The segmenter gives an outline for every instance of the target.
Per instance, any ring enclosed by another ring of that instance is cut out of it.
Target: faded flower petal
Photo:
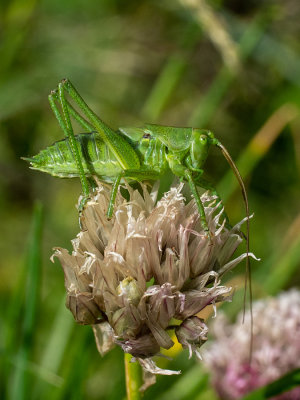
[[[139,318],[138,312],[135,307],[129,305],[129,306],[121,308],[114,312],[112,316],[109,321],[115,333],[116,337],[128,339],[129,338],[134,338],[138,334],[141,329],[141,326]]]
[[[124,351],[124,352],[132,354],[134,357],[143,358],[149,357],[153,356],[159,352],[160,348],[156,340],[152,334],[146,334],[135,339],[130,339],[119,343]]]
[[[143,297],[142,301],[143,301],[142,305],[143,313],[142,315],[145,320],[145,322],[148,326],[160,347],[163,347],[167,349],[173,346],[173,342],[165,330],[175,313],[175,297],[173,294],[171,283],[166,283],[161,286],[155,285],[148,288]]]
[[[112,349],[115,345],[114,340],[114,333],[112,328],[110,324],[106,321],[105,321],[93,326],[92,326],[98,351],[102,356]]]
[[[147,371],[143,368],[143,385],[140,387],[139,391],[143,393],[144,392],[151,386],[155,384],[156,382],[156,375],[151,372]]]
[[[144,370],[148,372],[153,374],[166,375],[177,375],[181,373],[181,371],[176,371],[164,369],[162,369],[158,367],[157,366],[152,359],[146,359],[138,358],[139,363],[140,363]]]
[[[94,300],[94,297],[90,286],[91,276],[87,273],[86,264],[88,264],[89,260],[88,258],[79,256],[70,256],[66,250],[64,249],[57,248],[53,256],[58,257],[62,265],[65,276],[65,284],[68,294],[66,301],[66,306],[72,313],[76,321],[80,324],[96,324],[103,320],[103,315],[102,311]]]
[[[116,344],[137,358],[147,373],[158,374],[172,374],[177,372],[159,369],[151,358],[159,353],[160,347],[167,349],[173,346],[173,342],[169,335],[173,317],[184,322],[175,330],[182,345],[196,352],[206,337],[206,325],[194,315],[209,304],[231,299],[231,288],[220,285],[221,274],[232,268],[248,255],[244,254],[232,261],[231,257],[238,246],[243,240],[239,224],[229,230],[225,226],[224,213],[215,197],[206,193],[201,197],[211,235],[211,241],[207,236],[201,224],[197,206],[193,200],[186,204],[181,185],[174,187],[156,203],[157,187],[150,194],[145,186],[141,185],[141,192],[126,185],[129,200],[125,200],[120,192],[117,194],[113,219],[107,219],[106,213],[110,199],[110,189],[104,186],[99,186],[91,200],[86,205],[81,216],[82,230],[72,242],[73,250],[71,255],[64,249],[56,249],[54,256],[58,257],[64,271],[67,294],[67,305],[71,310],[76,320],[80,323],[93,325],[98,349],[102,354]]]
[[[71,311],[73,315],[75,320],[80,324],[87,325],[91,325],[96,324],[103,320],[103,314],[101,310],[94,301],[91,293],[87,293],[81,292],[83,293],[69,293],[69,294],[66,300],[66,307]]]

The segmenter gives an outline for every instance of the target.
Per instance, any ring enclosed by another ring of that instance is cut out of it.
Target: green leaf
[[[242,399],[245,400],[259,400],[268,399],[274,396],[281,394],[294,388],[300,385],[300,367],[288,373],[277,380],[263,387],[256,390]]]

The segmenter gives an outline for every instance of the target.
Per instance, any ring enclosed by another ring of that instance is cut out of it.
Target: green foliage
[[[118,348],[102,358],[98,355],[90,328],[75,325],[64,305],[63,274],[58,265],[50,263],[51,248],[55,246],[67,247],[78,230],[78,216],[74,206],[81,190],[78,180],[60,180],[29,170],[20,157],[33,155],[63,136],[48,105],[47,95],[62,78],[68,77],[95,111],[115,127],[128,125],[137,126],[145,122],[177,126],[192,126],[212,130],[238,162],[249,192],[250,210],[255,216],[251,223],[251,248],[263,261],[253,264],[253,287],[255,297],[261,297],[299,284],[299,169],[299,107],[300,103],[299,44],[295,39],[299,34],[299,15],[293,11],[293,0],[276,2],[272,5],[262,2],[247,2],[247,7],[239,6],[238,2],[208,1],[214,20],[209,26],[202,21],[200,13],[190,9],[186,0],[178,2],[123,2],[119,0],[97,2],[5,0],[0,7],[0,16],[2,40],[0,48],[0,205],[1,233],[0,292],[1,318],[0,342],[1,356],[0,397],[10,399],[121,399],[125,397],[123,354]],[[182,370],[182,377],[159,377],[157,384],[147,391],[144,398],[171,398],[176,392],[176,399],[213,398],[207,375],[195,361],[179,354],[167,367]],[[244,216],[243,202],[233,177],[221,155],[213,150],[206,164],[207,177],[218,185],[221,197],[225,199],[226,210],[233,224]],[[215,26],[219,21],[234,45],[230,50],[237,53],[238,67],[232,70],[223,55],[229,50],[214,41]],[[37,198],[44,206],[44,233],[40,235],[42,214],[40,206],[34,207],[32,240],[27,246],[33,205]],[[236,299],[227,309],[232,313],[241,305]],[[237,272],[240,281],[243,272],[240,268]]]
[[[282,377],[271,383],[251,393],[243,398],[243,400],[260,400],[269,399],[275,396],[289,391],[296,387],[300,386],[300,369],[296,369],[286,374]]]

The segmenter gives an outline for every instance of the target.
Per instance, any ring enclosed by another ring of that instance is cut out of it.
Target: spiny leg
[[[64,100],[61,100],[61,95],[59,97],[56,91],[52,91],[49,97],[49,101],[52,109],[60,125],[64,132],[66,137],[70,139],[70,132],[64,122],[61,114],[54,100],[60,101],[63,110],[69,121],[69,126],[73,132],[70,119],[68,112],[69,111],[72,116],[86,129],[89,131],[93,131],[94,127],[81,116],[71,105],[64,97]],[[117,193],[118,189],[120,185],[121,178],[126,174],[123,172],[117,176],[112,188],[109,204],[107,212],[107,217],[110,219],[112,216]],[[87,195],[84,191],[84,197],[79,206],[79,213],[81,213],[88,199],[89,189]],[[89,177],[86,181],[88,182]]]
[[[70,138],[69,137],[68,131],[63,118],[59,109],[55,101],[60,102],[58,94],[54,89],[48,97],[50,105],[66,137]],[[73,117],[88,131],[93,131],[94,127],[87,122],[71,105],[66,99],[67,106],[70,112]],[[79,205],[79,213],[81,214],[88,198],[85,194]],[[87,177],[88,184],[90,188],[94,189],[96,185],[94,179],[91,177]]]
[[[90,191],[88,181],[84,171],[82,161],[73,130],[70,118],[69,112],[64,93],[64,87],[59,83],[58,90],[59,100],[61,104],[62,111],[63,113],[66,130],[64,130],[65,134],[69,140],[70,147],[78,170],[79,176],[81,182],[84,199],[80,207],[83,208],[89,196]],[[55,104],[56,110],[57,108]]]
[[[120,185],[121,178],[122,178],[124,174],[123,173],[119,173],[121,174],[118,174],[114,182],[111,193],[110,198],[109,204],[107,212],[107,218],[110,219],[112,218],[114,207],[115,202],[117,193]]]
[[[208,226],[206,218],[204,206],[203,205],[194,180],[192,174],[191,170],[183,165],[181,161],[175,153],[169,152],[167,155],[167,159],[170,168],[172,172],[182,180],[183,179],[187,180],[189,184],[191,192],[194,197],[198,210],[200,217],[201,223],[206,235],[211,239],[211,235]],[[200,174],[201,169],[198,173]]]
[[[68,137],[68,132],[67,128],[60,111],[59,110],[55,102],[55,100],[59,100],[55,91],[51,91],[50,95],[48,97],[49,102],[52,110],[58,122],[66,137]]]
[[[68,100],[65,99],[69,112],[74,119],[88,132],[91,132],[95,130],[95,127],[83,118],[74,107],[70,104]],[[52,104],[57,108],[55,104],[53,99],[59,101],[59,97],[57,93],[57,91],[52,91],[50,97],[49,95],[49,100],[52,108],[54,112],[54,110]],[[50,99],[51,96],[51,101]]]
[[[201,177],[195,177],[195,183],[201,187],[205,189],[210,191],[212,195],[216,196],[217,200],[219,204],[218,209],[220,212],[223,208],[223,215],[225,219],[226,222],[225,223],[226,228],[230,230],[232,227],[229,221],[229,219],[224,207],[222,200],[219,194],[216,189],[210,182],[206,180]]]
[[[207,236],[211,239],[211,236],[207,222],[204,208],[194,180],[191,173],[187,168],[185,171],[185,177],[189,184],[190,188],[191,191],[193,195],[199,211],[201,223],[204,230]]]
[[[69,111],[72,116],[83,128],[89,132],[91,132],[95,130],[95,127],[92,125],[81,116],[73,107],[68,101],[67,104]]]
[[[111,128],[107,125],[94,113],[74,87],[68,79],[64,79],[59,85],[65,89],[73,100],[74,100],[79,107],[87,118],[92,122],[94,126],[100,128],[99,130],[111,130]]]
[[[110,149],[123,169],[138,168],[140,165],[140,161],[138,156],[136,152],[123,136],[119,135],[114,131],[97,116],[91,109],[83,99],[71,83],[71,82],[65,79],[61,83],[70,96],[76,103],[83,113],[88,119],[92,124],[101,137]]]

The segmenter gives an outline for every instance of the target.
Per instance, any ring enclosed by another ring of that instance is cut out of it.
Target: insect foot
[[[212,232],[210,232],[209,228],[205,228],[207,229],[204,229],[204,234],[205,238],[209,240],[211,243],[213,239],[213,235],[214,236]]]
[[[79,324],[90,324],[93,328],[99,353],[103,354],[116,345],[137,359],[145,371],[152,374],[178,374],[179,371],[164,370],[157,367],[152,357],[159,354],[160,347],[168,349],[175,345],[168,332],[170,328],[175,330],[178,341],[186,348],[200,357],[199,348],[206,341],[207,328],[205,323],[195,315],[208,305],[231,299],[232,288],[220,284],[222,275],[233,268],[245,258],[247,253],[231,260],[232,255],[243,239],[239,231],[239,224],[231,230],[226,229],[223,215],[219,211],[215,197],[205,194],[201,197],[209,228],[214,240],[207,240],[199,214],[197,205],[194,199],[187,203],[181,192],[183,185],[170,189],[160,201],[156,202],[156,191],[149,193],[145,185],[141,185],[142,193],[128,186],[129,198],[123,198],[119,190],[116,195],[113,217],[109,220],[106,213],[111,197],[110,188],[100,185],[82,210],[82,230],[72,242],[73,251],[70,255],[67,250],[60,248],[55,249],[54,257],[58,258],[64,271],[67,294],[67,306]],[[178,322],[175,326],[171,324],[175,318]]]
[[[79,200],[78,208],[79,214],[83,214],[82,213],[87,203],[90,199],[90,197],[88,196],[81,196]]]
[[[90,196],[81,195],[79,198],[77,209],[78,209],[79,219],[79,223],[80,229],[82,229],[84,225],[84,215],[83,211],[87,204],[90,199]]]

